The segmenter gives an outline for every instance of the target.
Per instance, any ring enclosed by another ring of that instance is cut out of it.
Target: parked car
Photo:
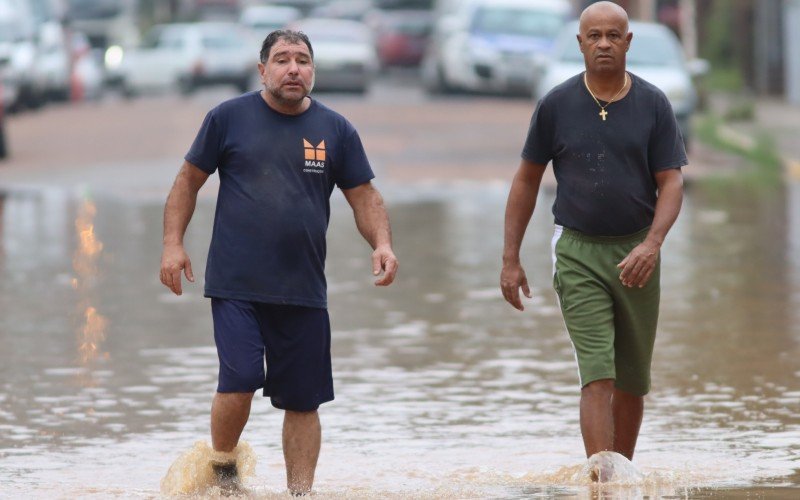
[[[10,109],[17,109],[25,107],[37,107],[41,101],[38,91],[40,86],[36,78],[37,47],[35,33],[35,22],[29,4],[24,0],[0,0],[0,58],[6,60],[5,69],[6,79],[13,82],[12,87],[13,91],[7,99]]]
[[[289,6],[265,5],[254,5],[243,9],[240,15],[239,23],[252,31],[255,37],[261,41],[272,31],[282,28],[288,24],[301,18],[303,13],[297,8]]]
[[[0,84],[3,88],[2,96],[0,96],[0,108],[8,110],[17,102],[19,81],[15,74],[12,73],[10,43],[8,43],[11,39],[12,30],[6,29],[8,25],[0,19]]]
[[[696,107],[697,99],[693,83],[693,76],[697,76],[705,71],[708,63],[698,60],[687,63],[681,45],[673,32],[663,25],[631,21],[628,29],[633,33],[633,39],[626,57],[628,71],[648,81],[663,91],[669,99],[683,136],[688,147],[690,135],[690,118]],[[551,89],[571,77],[584,71],[584,60],[576,39],[579,28],[578,22],[573,22],[566,25],[559,36],[551,59],[543,62],[543,68],[534,95],[537,100],[547,94]]]
[[[431,32],[433,24],[433,17],[430,10],[407,10],[376,10],[368,16],[368,23],[373,29],[376,39],[376,47],[381,67],[398,66],[417,66],[421,63]]]
[[[177,89],[186,94],[206,85],[229,84],[235,85],[242,92],[248,90],[257,70],[258,48],[252,46],[248,35],[242,27],[234,23],[201,22],[203,23],[170,24],[158,25],[150,30],[140,47],[123,51],[118,70],[119,79],[124,94],[129,96],[141,93]]]
[[[464,0],[460,1],[442,0],[437,8],[438,19],[422,65],[422,75],[426,88],[431,91],[444,91],[459,90],[496,93],[519,92],[529,93],[532,85],[534,60],[539,54],[550,53],[554,40],[572,12],[570,3],[566,0]]]
[[[5,109],[3,96],[4,92],[3,79],[2,81],[3,71],[0,67],[0,160],[6,158],[8,153],[6,144],[5,133]]]
[[[355,21],[364,21],[364,16],[372,9],[374,5],[372,0],[330,0],[312,9],[309,14],[309,17],[324,18],[349,19]]]
[[[36,95],[41,101],[48,100],[67,101],[70,96],[70,86],[71,58],[69,42],[64,29],[60,23],[55,21],[47,21],[40,25],[38,31],[38,49],[36,61],[33,67],[34,79],[36,83]]]
[[[378,63],[371,32],[365,24],[356,21],[336,19],[306,18],[290,25],[292,29],[299,30],[307,34],[314,50],[314,59],[316,71],[315,89],[348,91],[364,93],[368,90],[377,72]]]

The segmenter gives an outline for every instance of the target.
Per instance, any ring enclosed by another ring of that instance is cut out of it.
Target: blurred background
[[[202,279],[215,206],[217,175],[204,186],[185,241],[199,281],[174,297],[158,282],[163,204],[172,181],[207,111],[225,99],[259,88],[256,65],[262,40],[273,28],[290,27],[308,32],[315,48],[317,81],[313,96],[346,116],[358,129],[389,207],[401,269],[396,285],[379,291],[371,285],[368,253],[341,193],[333,192],[327,263],[337,400],[324,408],[325,442],[318,472],[318,491],[336,498],[510,498],[591,495],[586,486],[569,479],[583,460],[577,414],[578,394],[573,355],[549,280],[554,180],[550,171],[524,244],[523,259],[535,295],[520,314],[504,303],[498,287],[505,201],[536,101],[553,86],[583,70],[573,24],[588,0],[0,0],[0,498],[153,498],[171,461],[196,440],[206,439],[208,411],[217,367]],[[798,498],[800,491],[800,154],[800,0],[625,0],[634,35],[628,69],[660,87],[669,98],[689,148],[684,208],[663,249],[662,313],[653,371],[654,383],[635,463],[647,474],[646,489],[621,492],[617,498],[717,496]],[[253,488],[264,497],[281,493],[280,414],[258,403],[245,436],[260,456]]]

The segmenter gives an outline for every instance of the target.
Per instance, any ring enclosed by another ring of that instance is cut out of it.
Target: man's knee
[[[588,396],[599,395],[603,395],[607,394],[610,395],[614,392],[615,386],[614,387],[615,381],[612,379],[598,379],[590,382],[583,386],[581,393]]]

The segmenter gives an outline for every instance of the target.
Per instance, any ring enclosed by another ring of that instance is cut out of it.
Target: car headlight
[[[116,69],[121,65],[124,55],[123,49],[120,46],[114,45],[109,47],[108,47],[104,55],[104,63],[106,68],[110,70]]]

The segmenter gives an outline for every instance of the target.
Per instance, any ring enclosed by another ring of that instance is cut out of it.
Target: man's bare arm
[[[164,223],[163,246],[160,275],[160,281],[177,295],[182,294],[181,271],[183,271],[190,282],[194,281],[190,259],[183,246],[183,238],[196,206],[197,193],[210,175],[188,162],[184,162],[178,174],[167,199],[164,211]]]
[[[396,257],[393,252],[391,230],[388,216],[380,192],[371,185],[371,181],[353,188],[342,190],[353,211],[357,228],[361,234],[374,250],[372,256],[373,274],[380,277],[374,282],[378,286],[387,286],[393,282],[399,265]],[[381,272],[385,273],[380,276]]]
[[[616,267],[621,268],[620,279],[625,286],[634,287],[643,287],[649,280],[655,268],[659,252],[667,234],[676,220],[681,208],[683,196],[683,179],[681,170],[676,168],[656,172],[655,177],[658,190],[658,196],[655,208],[654,220],[645,240],[631,251]]]
[[[501,289],[505,300],[518,310],[524,310],[519,293],[520,287],[526,296],[530,298],[531,294],[525,272],[520,261],[520,248],[528,225],[534,211],[542,178],[547,165],[536,164],[526,160],[522,160],[512,183],[505,211],[503,265],[501,275]]]

